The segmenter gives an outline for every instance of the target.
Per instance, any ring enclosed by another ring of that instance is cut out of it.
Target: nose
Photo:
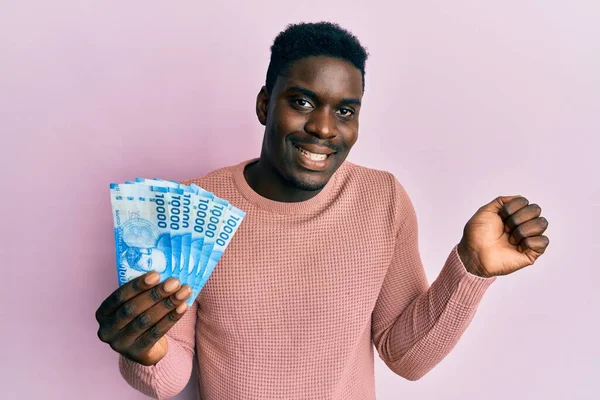
[[[330,112],[329,107],[322,107],[316,109],[309,114],[309,117],[305,125],[305,132],[323,139],[328,139],[336,136],[336,132],[334,116]]]

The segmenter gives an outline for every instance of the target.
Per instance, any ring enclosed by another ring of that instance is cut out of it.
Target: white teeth
[[[296,149],[302,154],[308,158],[314,161],[322,161],[326,159],[328,155],[324,154],[317,154],[309,152],[299,147],[295,146]]]

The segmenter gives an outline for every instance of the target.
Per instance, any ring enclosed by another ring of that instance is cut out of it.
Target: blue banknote
[[[227,201],[216,196],[214,196],[209,207],[204,239],[200,257],[199,268],[195,271],[194,284],[195,286],[201,281],[208,263],[209,258],[214,246],[220,228],[223,223],[226,210],[228,209],[230,205]]]
[[[171,222],[177,224],[171,233],[172,240],[177,244],[172,246],[174,269],[173,277],[179,279],[182,285],[187,283],[187,278],[188,274],[187,269],[189,262],[191,246],[192,227],[190,223],[190,206],[194,199],[195,191],[188,186],[172,181],[163,180],[158,178],[149,179],[143,178],[136,178],[137,184],[157,185],[169,188],[169,210],[172,215],[176,213],[181,217],[180,221]],[[177,219],[176,216],[171,218]],[[177,262],[176,258],[180,259]]]
[[[188,186],[175,182],[158,179],[135,178],[135,181],[127,181],[123,184],[110,184],[116,247],[117,273],[120,285],[146,272],[155,271],[159,273],[162,281],[170,277],[175,277],[192,288],[192,294],[186,303],[191,306],[206,283],[245,216],[244,212],[208,191],[194,184]]]
[[[193,284],[194,291],[193,295],[194,299],[202,289],[208,280],[239,227],[246,214],[240,209],[230,204],[224,215],[212,249],[202,275],[197,278],[200,279]]]
[[[214,195],[196,185],[192,184],[190,188],[195,192],[195,198],[192,210],[192,239],[190,247],[190,258],[188,266],[188,274],[185,280],[192,286],[198,271],[202,268],[201,261],[201,257],[204,241],[207,222],[210,208]]]
[[[158,187],[139,187],[135,185],[121,184],[111,184],[110,187],[116,249],[116,259],[118,282],[122,285],[134,278],[150,271],[155,271],[159,273],[162,281],[172,275],[170,231],[167,224],[166,189]]]
[[[191,253],[191,246],[193,230],[192,219],[192,211],[193,205],[197,196],[189,186],[181,185],[178,187],[183,191],[182,198],[182,238],[181,261],[180,273],[178,277],[182,284],[187,284],[187,278],[189,274],[189,268]]]
[[[155,186],[167,188],[167,196],[168,222],[170,230],[173,272],[173,277],[179,278],[182,274],[182,260],[186,257],[184,253],[185,250],[183,245],[186,232],[184,225],[183,200],[184,191],[180,188],[178,183],[159,179],[154,179],[136,178],[136,183],[151,187]],[[189,252],[189,247],[186,248]]]

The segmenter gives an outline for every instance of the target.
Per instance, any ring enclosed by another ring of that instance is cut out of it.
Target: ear
[[[263,86],[259,92],[257,96],[256,103],[256,112],[259,122],[264,126],[266,126],[267,120],[268,111],[269,95],[266,86]]]

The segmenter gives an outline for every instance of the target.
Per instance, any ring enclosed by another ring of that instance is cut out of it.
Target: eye
[[[296,105],[303,109],[309,109],[314,108],[310,102],[304,99],[295,99],[294,101],[295,105]]]
[[[150,268],[152,267],[152,259],[150,258],[148,258],[147,264],[149,269]]]
[[[342,108],[337,111],[341,114],[342,117],[350,117],[355,114],[355,111],[351,109],[347,108]]]

